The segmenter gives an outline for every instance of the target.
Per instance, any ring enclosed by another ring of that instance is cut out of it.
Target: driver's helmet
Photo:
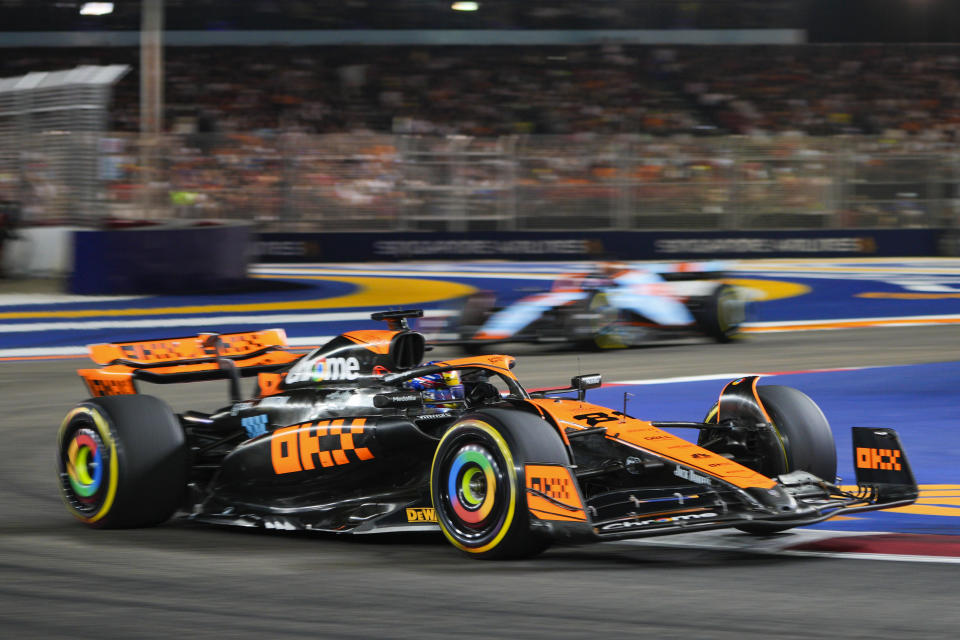
[[[613,277],[627,269],[626,263],[613,261],[605,261],[597,264],[596,271],[606,277]]]
[[[598,287],[605,287],[610,285],[616,277],[625,271],[625,264],[618,262],[601,262],[593,265],[587,277],[592,281],[593,286]]]
[[[450,409],[461,406],[465,398],[464,387],[461,381],[459,371],[455,370],[449,370],[412,379],[403,384],[407,389],[419,391],[426,407]]]

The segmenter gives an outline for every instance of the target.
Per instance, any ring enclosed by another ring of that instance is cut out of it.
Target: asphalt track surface
[[[74,372],[83,359],[0,362],[0,435],[5,455],[0,470],[0,638],[256,637],[381,638],[580,638],[592,637],[705,638],[954,638],[960,625],[960,579],[957,565],[806,557],[622,543],[554,548],[537,559],[515,562],[482,562],[465,558],[437,535],[354,538],[221,528],[180,522],[145,530],[94,531],[72,520],[59,502],[53,468],[55,430],[70,404],[85,395]],[[956,325],[761,334],[737,344],[721,345],[692,341],[604,354],[540,353],[534,348],[510,349],[520,356],[517,371],[528,387],[561,385],[572,373],[602,371],[608,380],[650,378],[742,371],[791,371],[824,368],[956,361],[959,341]],[[226,403],[223,383],[151,388],[180,408],[212,408]]]

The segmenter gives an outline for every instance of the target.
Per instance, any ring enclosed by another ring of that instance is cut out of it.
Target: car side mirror
[[[598,373],[592,374],[574,376],[571,380],[571,388],[576,389],[578,393],[578,400],[583,402],[587,390],[600,387],[602,384],[602,375]]]

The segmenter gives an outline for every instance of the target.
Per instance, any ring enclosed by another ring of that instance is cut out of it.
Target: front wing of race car
[[[534,519],[533,525],[549,531],[549,535],[558,540],[610,540],[657,536],[724,528],[736,528],[756,534],[772,533],[825,521],[836,516],[908,505],[916,500],[919,491],[897,434],[895,430],[853,427],[853,443],[857,490],[848,491],[804,471],[795,471],[772,478],[769,487],[739,488],[709,474],[679,464],[673,474],[692,483],[685,486],[626,489],[584,499],[581,491],[579,503],[552,499],[541,490],[528,487],[528,498],[549,498],[555,511],[573,513],[578,511],[586,516],[579,522]]]

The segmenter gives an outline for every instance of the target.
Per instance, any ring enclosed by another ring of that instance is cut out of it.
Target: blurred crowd
[[[883,155],[952,150],[960,135],[960,54],[951,47],[914,45],[645,47],[608,45],[575,47],[285,47],[167,48],[165,64],[166,129],[171,133],[164,151],[164,187],[171,205],[185,216],[249,216],[278,224],[288,221],[321,222],[331,228],[347,224],[368,228],[423,227],[460,218],[499,220],[518,216],[520,226],[562,226],[596,210],[605,225],[677,224],[676,214],[692,212],[699,216],[689,224],[729,224],[720,218],[732,212],[792,211],[809,218],[849,207],[849,217],[885,224],[919,208],[917,203],[952,194],[953,165],[912,160],[901,165]],[[110,129],[116,132],[102,169],[114,203],[135,202],[142,184],[136,145],[122,135],[139,130],[138,50],[122,48],[60,50],[20,49],[0,57],[0,77],[85,64],[128,63],[134,70],[115,87]],[[860,181],[902,183],[871,192],[855,185],[841,194],[840,179],[848,186]],[[397,148],[398,133],[426,140],[424,148]],[[840,138],[861,133],[869,138],[846,144]],[[37,177],[52,173],[37,161]],[[663,220],[634,215],[661,212]],[[335,136],[348,135],[339,149]]]
[[[253,220],[273,230],[407,230],[639,228],[737,228],[748,223],[754,227],[927,226],[960,184],[960,165],[946,151],[916,151],[893,139],[854,141],[843,138],[777,137],[769,139],[673,137],[638,139],[621,136],[518,136],[479,139],[466,136],[310,135],[288,133],[280,135],[218,134],[208,153],[202,150],[205,138],[189,135],[165,137],[163,187],[178,218],[239,218]],[[136,137],[115,139],[114,167],[108,182],[116,215],[138,211],[143,183],[138,172]]]
[[[955,141],[960,123],[960,53],[952,47],[915,45],[642,47],[609,45],[576,47],[287,47],[168,48],[166,52],[166,125],[172,131],[333,133],[365,131],[490,136],[518,133],[746,134],[795,132],[816,135],[889,133]],[[35,70],[69,68],[79,64],[126,63],[138,67],[138,52],[134,49],[10,50],[0,59],[0,78]],[[112,127],[120,131],[138,130],[139,80],[135,71],[116,87]]]

